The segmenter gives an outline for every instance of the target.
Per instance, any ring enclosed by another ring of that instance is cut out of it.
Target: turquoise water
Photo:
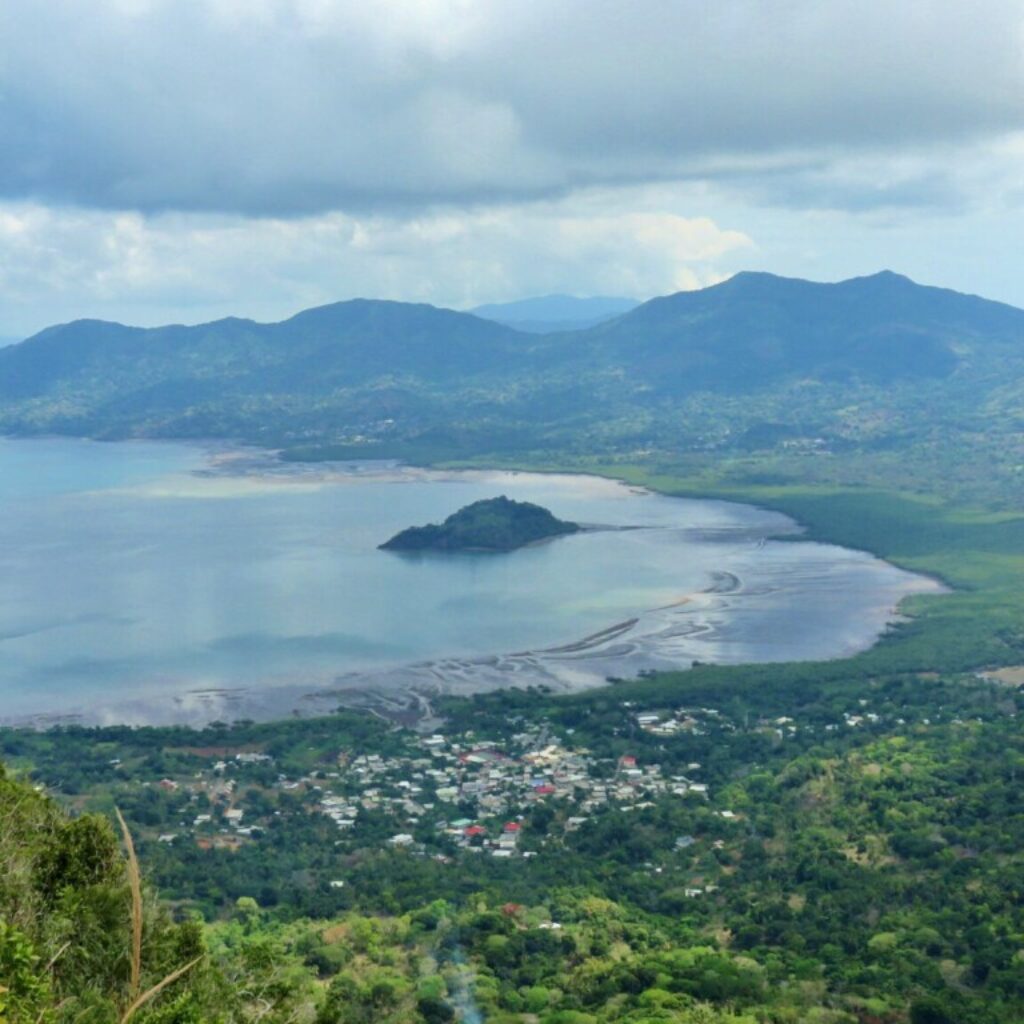
[[[202,716],[182,693],[226,688],[252,696],[250,713],[265,693],[293,694],[330,686],[428,686],[462,692],[511,682],[543,681],[569,687],[696,658],[729,662],[839,656],[866,646],[884,629],[899,598],[932,585],[861,553],[819,544],[771,541],[796,527],[781,515],[730,503],[669,499],[594,478],[492,473],[434,474],[382,465],[284,467],[265,457],[150,441],[113,444],[63,440],[0,441],[0,720],[37,714],[135,721]],[[502,494],[542,503],[562,518],[618,529],[588,532],[504,555],[409,556],[377,551],[377,545],[405,526],[439,520],[471,500]],[[570,652],[544,652],[634,618],[628,629]]]

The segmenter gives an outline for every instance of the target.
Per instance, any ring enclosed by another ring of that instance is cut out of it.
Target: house
[[[389,839],[388,841],[392,846],[399,847],[409,846],[415,841],[412,835],[405,833],[399,833]]]
[[[486,827],[479,825],[472,825],[467,827],[463,830],[463,834],[468,838],[472,839],[474,837],[486,835]]]

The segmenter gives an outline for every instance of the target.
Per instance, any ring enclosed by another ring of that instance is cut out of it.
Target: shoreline
[[[249,719],[268,721],[328,714],[340,707],[363,710],[403,726],[430,728],[436,720],[432,702],[443,695],[457,697],[509,688],[541,687],[551,692],[569,694],[607,685],[610,678],[636,678],[642,671],[684,671],[694,662],[745,665],[783,661],[841,660],[871,648],[881,640],[905,598],[924,591],[926,581],[935,593],[942,584],[880,558],[918,583],[885,610],[884,623],[869,642],[841,650],[831,657],[764,657],[738,661],[688,653],[673,660],[673,644],[683,646],[709,628],[696,613],[712,607],[731,608],[730,595],[743,596],[743,579],[729,571],[713,572],[710,586],[602,628],[579,639],[543,648],[467,658],[444,658],[381,669],[357,670],[321,680],[260,687],[229,686],[186,689],[156,699],[146,695],[84,711],[17,713],[0,719],[1,726],[43,729],[72,724],[206,724],[211,721]],[[203,453],[205,464],[188,475],[204,478],[255,479],[264,483],[358,483],[362,468],[383,477],[449,479],[492,474],[562,476],[598,481],[626,488],[631,494],[663,496],[668,499],[697,497],[663,492],[599,472],[517,469],[407,467],[393,460],[366,462],[347,473],[341,469],[354,463],[285,463],[273,450],[217,444],[170,442]],[[807,531],[783,509],[765,509],[786,516],[793,528],[766,534],[759,544]],[[764,507],[716,494],[704,500],[757,509]],[[669,528],[636,524],[607,526],[611,531]],[[651,627],[646,635],[635,628],[642,622]]]
[[[378,670],[354,670],[323,681],[256,687],[222,686],[185,688],[159,697],[143,696],[86,711],[24,713],[0,717],[0,729],[27,729],[41,731],[62,727],[182,727],[201,729],[215,721],[244,721],[269,722],[328,716],[339,710],[361,711],[413,731],[436,731],[443,723],[433,705],[441,698],[462,698],[509,689],[540,689],[553,696],[569,696],[611,686],[622,675],[602,675],[588,666],[588,661],[616,663],[637,627],[647,619],[685,639],[699,635],[709,627],[677,619],[675,615],[717,607],[717,602],[743,592],[743,581],[734,573],[722,571],[703,589],[571,641],[542,648],[466,658],[448,658],[404,664]],[[790,662],[841,661],[872,649],[901,616],[891,607],[885,626],[870,643],[828,658],[793,658],[788,656],[746,661],[711,661],[696,658],[673,663],[655,655],[650,666],[637,666],[629,679],[651,671],[688,671],[695,663],[742,666]],[[570,670],[561,676],[556,670],[565,665]],[[573,673],[575,663],[584,671]]]

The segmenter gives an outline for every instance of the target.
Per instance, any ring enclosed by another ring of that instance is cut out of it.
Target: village
[[[632,812],[655,806],[657,800],[689,801],[726,822],[738,822],[742,816],[728,807],[712,809],[710,787],[702,778],[702,764],[692,760],[667,772],[653,757],[624,754],[614,758],[595,757],[587,748],[573,745],[572,729],[556,738],[547,726],[524,722],[501,740],[482,739],[471,732],[408,736],[399,753],[340,752],[334,761],[294,778],[277,771],[272,756],[258,751],[239,751],[216,760],[187,779],[162,779],[156,785],[170,794],[187,799],[197,812],[156,837],[162,843],[193,841],[202,848],[236,849],[260,838],[280,821],[283,797],[289,810],[324,816],[336,830],[335,845],[341,849],[372,846],[395,848],[446,862],[462,851],[497,858],[530,858],[605,811]],[[661,711],[633,710],[628,704],[622,709],[631,728],[648,737],[665,739],[734,732],[735,727],[715,708],[681,708]],[[780,738],[796,731],[791,718],[756,723]],[[692,845],[693,836],[679,836],[678,849]]]
[[[319,808],[343,831],[357,828],[360,811],[385,810],[415,831],[397,831],[388,840],[391,846],[417,847],[415,828],[429,818],[431,827],[457,847],[501,857],[534,856],[537,850],[522,848],[523,818],[538,804],[557,801],[575,811],[561,819],[562,830],[574,831],[586,822],[589,814],[611,803],[623,811],[652,806],[652,798],[668,793],[681,797],[707,798],[707,786],[692,776],[701,770],[698,763],[689,764],[690,775],[663,776],[658,764],[639,765],[636,756],[625,755],[612,764],[595,760],[585,749],[568,748],[557,742],[548,742],[540,730],[513,735],[511,750],[492,744],[474,744],[472,737],[449,739],[439,733],[419,740],[421,756],[387,759],[377,755],[360,755],[329,776]],[[543,842],[548,836],[530,836]]]
[[[360,865],[376,864],[387,873],[425,870],[460,875],[502,876],[536,860],[535,872],[600,851],[641,873],[673,880],[675,897],[688,901],[713,893],[739,862],[756,831],[757,811],[739,780],[746,766],[776,757],[782,745],[796,755],[844,734],[914,731],[945,715],[932,707],[921,717],[904,706],[853,693],[826,706],[815,703],[757,716],[744,703],[659,708],[626,700],[564,715],[462,714],[419,730],[350,712],[272,730],[251,724],[167,735],[158,746],[141,733],[112,734],[102,745],[91,742],[70,777],[61,761],[62,784],[78,809],[89,809],[97,792],[113,793],[149,863],[179,884],[183,861],[208,874],[211,897],[234,891],[233,871],[270,906],[282,892],[259,878],[266,862],[310,866],[293,874],[292,889],[335,908],[348,905]]]
[[[613,743],[596,754],[579,739],[574,728],[514,717],[486,734],[465,728],[423,734],[406,729],[388,731],[388,740],[326,748],[306,759],[298,772],[294,749],[272,746],[182,748],[182,771],[147,779],[136,775],[121,798],[136,821],[149,824],[139,837],[143,843],[193,845],[202,850],[237,851],[266,842],[331,851],[331,864],[362,851],[389,850],[453,865],[469,854],[497,861],[534,858],[548,847],[566,847],[610,815],[672,811],[674,851],[713,856],[744,836],[745,808],[730,805],[728,777],[710,770],[702,761],[719,762],[733,743],[789,743],[843,730],[871,729],[881,720],[863,699],[836,715],[798,721],[790,716],[735,720],[721,709],[710,707],[642,708],[623,701],[616,712]],[[343,889],[345,878],[330,875],[329,886]],[[690,887],[691,897],[712,890]],[[717,793],[708,779],[718,778]]]
[[[660,797],[707,802],[710,787],[701,780],[701,763],[689,761],[684,770],[666,774],[658,763],[629,754],[612,759],[594,757],[587,749],[554,737],[545,726],[526,725],[503,741],[480,740],[472,734],[410,736],[402,754],[342,752],[335,762],[294,778],[275,772],[271,755],[245,750],[217,759],[190,778],[162,778],[155,786],[198,807],[197,813],[156,838],[167,844],[192,837],[201,848],[237,848],[244,842],[258,840],[281,810],[262,791],[284,793],[333,823],[341,840],[369,840],[419,853],[429,851],[440,857],[463,850],[501,858],[534,856],[546,841],[583,827],[591,815],[609,807],[625,812],[651,807]],[[703,724],[720,716],[715,709],[681,709],[670,712],[629,714],[642,732],[663,738],[701,731]],[[558,806],[545,832],[523,826],[526,818],[541,805]],[[393,832],[381,835],[381,821],[394,824]]]

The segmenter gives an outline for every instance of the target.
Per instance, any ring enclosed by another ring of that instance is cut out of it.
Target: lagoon
[[[861,552],[793,539],[800,528],[781,514],[734,503],[670,498],[593,477],[499,472],[434,472],[381,463],[293,465],[256,451],[183,444],[0,439],[0,722],[190,722],[320,711],[377,697],[471,692],[511,684],[573,689],[650,669],[688,666],[693,660],[726,663],[841,657],[866,648],[886,629],[904,595],[937,591],[937,585]],[[438,521],[469,502],[501,494],[542,504],[560,518],[602,528],[504,554],[408,555],[378,551],[376,546],[406,526]]]

